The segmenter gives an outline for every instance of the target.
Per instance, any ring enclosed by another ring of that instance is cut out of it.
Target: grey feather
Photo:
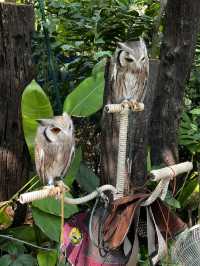
[[[36,170],[43,183],[51,185],[55,183],[55,179],[64,177],[66,173],[69,168],[73,155],[75,147],[74,134],[73,124],[71,119],[66,113],[62,116],[56,116],[51,119],[41,119],[39,122],[40,124],[37,131],[35,142],[35,158]]]

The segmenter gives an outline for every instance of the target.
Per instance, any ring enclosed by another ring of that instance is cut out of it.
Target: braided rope
[[[127,142],[128,122],[129,106],[125,107],[123,111],[120,112],[120,117],[119,136],[119,141],[118,156],[117,171],[116,186],[117,192],[114,196],[115,199],[123,197],[124,193],[125,182],[126,172],[126,158]]]
[[[40,190],[26,193],[20,195],[19,200],[20,203],[23,204],[28,203],[33,201],[50,197],[59,197],[61,193],[63,188],[59,186],[55,187],[46,187]],[[76,205],[85,203],[95,198],[101,193],[105,191],[109,191],[114,194],[116,193],[116,189],[114,186],[110,185],[103,185],[96,190],[89,194],[83,197],[77,198],[73,198],[65,197],[64,200],[65,203],[68,204]]]
[[[114,196],[114,199],[117,199],[123,197],[124,193],[125,182],[126,174],[126,161],[127,143],[128,123],[129,110],[131,109],[134,112],[143,111],[144,109],[144,104],[142,103],[138,103],[137,101],[133,100],[125,100],[120,104],[109,104],[105,106],[105,111],[108,113],[119,113],[120,115],[119,135],[118,158],[117,167],[117,171],[116,186],[117,192]]]

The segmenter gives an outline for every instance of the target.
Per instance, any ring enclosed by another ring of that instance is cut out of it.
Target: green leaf
[[[151,159],[151,151],[150,147],[148,147],[147,156],[147,172],[150,172],[152,170]]]
[[[21,254],[23,255],[19,255],[15,261],[13,262],[12,266],[34,266],[38,265],[36,263],[36,259],[31,256],[32,255],[26,254]]]
[[[5,255],[1,257],[0,260],[0,265],[5,266],[7,266],[12,265],[13,261],[10,255]]]
[[[34,155],[34,144],[36,132],[38,124],[37,125],[36,119],[45,118],[49,118],[53,116],[53,111],[49,100],[47,96],[39,85],[37,84],[35,80],[33,80],[25,89],[22,96],[21,108],[22,110],[22,116],[23,128],[26,142],[30,153],[33,159]]]
[[[37,208],[32,207],[33,218],[34,220],[36,225],[41,229],[41,231],[51,239],[56,241],[59,242],[60,235],[60,231],[61,221],[60,217],[49,214],[42,211]]]
[[[5,231],[5,234],[9,235],[15,238],[23,240],[29,242],[35,242],[36,240],[36,236],[35,231],[33,226],[23,225],[25,226],[19,226],[14,228],[10,228]]]
[[[69,186],[71,186],[75,178],[80,166],[80,164],[82,160],[82,151],[80,146],[75,152],[75,155],[74,160],[73,160],[68,172],[67,173],[67,174],[64,179],[65,183]]]
[[[103,103],[104,80],[104,71],[102,71],[102,66],[101,64],[97,65],[93,72],[91,77],[87,78],[81,82],[77,88],[71,93],[69,94],[65,100],[64,105],[64,111],[70,114],[71,115],[81,117],[85,117],[90,115],[98,111],[102,107]]]
[[[200,115],[200,108],[195,108],[191,110],[190,113],[194,115]]]
[[[164,200],[166,203],[172,207],[177,208],[181,208],[181,206],[178,200],[175,199],[170,191],[168,191],[166,196]]]
[[[17,255],[22,254],[24,253],[26,249],[24,245],[21,243],[14,241],[6,241],[1,245],[1,249],[12,255]]]
[[[53,198],[47,198],[49,199],[38,200],[33,202],[32,205],[37,208],[46,213],[52,214],[58,216],[60,216],[61,210],[61,201]],[[68,218],[75,213],[78,212],[78,209],[76,205],[69,205],[65,204],[64,207],[64,217],[67,218]],[[70,193],[68,193],[64,194],[68,197],[72,197]]]
[[[40,251],[37,255],[37,259],[39,266],[54,266],[56,265],[57,257],[57,251],[55,250],[53,251]]]
[[[85,164],[81,163],[79,171],[78,171],[76,179],[80,185],[85,191],[89,193],[93,191],[98,187],[99,187],[99,179]]]
[[[192,179],[194,180],[189,180],[189,181],[182,190],[178,197],[178,201],[180,202],[181,206],[181,207],[185,207],[187,205],[187,201],[192,194],[195,189],[196,189],[198,185],[198,180],[196,179]]]

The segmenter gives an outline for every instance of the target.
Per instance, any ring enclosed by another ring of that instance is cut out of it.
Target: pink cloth
[[[64,252],[69,263],[75,266],[125,266],[126,264],[127,258],[125,258],[122,251],[118,250],[110,252],[103,257],[101,256],[97,247],[95,247],[89,237],[88,230],[88,213],[78,213],[71,218],[64,226]]]

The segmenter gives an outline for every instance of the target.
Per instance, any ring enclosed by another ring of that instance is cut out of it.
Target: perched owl
[[[121,101],[124,99],[128,99],[132,98],[138,102],[143,102],[145,94],[147,81],[149,72],[149,63],[147,51],[144,41],[142,39],[135,41],[122,43],[118,43],[118,47],[116,50],[115,55],[112,60],[113,60],[112,80],[114,88],[118,88],[117,92],[121,95],[116,95],[116,102]]]
[[[74,137],[73,132],[73,124],[71,119],[68,114],[65,113],[61,116],[56,116],[51,119],[44,119],[38,120],[39,124],[40,124],[37,131],[35,142],[35,160],[36,168],[38,175],[42,180],[45,185],[54,185],[55,181],[64,177],[69,167],[74,153],[75,145]]]

